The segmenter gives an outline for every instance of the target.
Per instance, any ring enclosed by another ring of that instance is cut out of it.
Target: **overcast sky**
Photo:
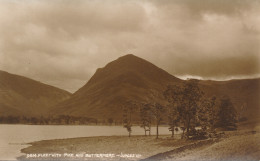
[[[0,69],[12,73],[21,75],[73,92],[85,84],[99,67],[103,67],[109,62],[123,55],[130,53],[145,59],[174,75],[182,78],[193,77],[203,79],[225,80],[227,79],[260,77],[260,0],[159,0],[155,1],[129,0],[32,0],[0,0]]]

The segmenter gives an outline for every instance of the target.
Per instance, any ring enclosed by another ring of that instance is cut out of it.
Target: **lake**
[[[69,138],[81,137],[100,136],[126,135],[128,135],[126,129],[121,126],[93,126],[77,125],[79,126],[71,125],[12,125],[0,124],[0,160],[15,160],[18,156],[24,155],[19,151],[23,148],[30,146],[26,143],[37,141],[44,140],[58,139]],[[132,135],[144,135],[144,130],[140,127],[136,126],[131,129],[133,130]],[[159,134],[172,134],[168,131],[168,127],[159,127]],[[152,129],[152,134],[155,134],[155,126]]]

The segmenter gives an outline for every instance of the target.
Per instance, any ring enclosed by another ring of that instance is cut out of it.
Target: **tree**
[[[216,97],[214,96],[210,98],[204,98],[202,101],[202,103],[198,111],[198,119],[203,130],[207,130],[208,127],[211,131],[214,131],[215,122],[216,118]]]
[[[177,85],[169,87],[168,88],[165,92],[166,94],[168,89],[170,92],[168,101],[171,103],[172,102],[170,101],[175,102],[178,116],[179,114],[180,123],[184,126],[180,128],[184,131],[183,132],[182,138],[186,137],[187,139],[191,135],[190,131],[194,131],[197,124],[197,114],[198,110],[200,107],[201,100],[203,93],[200,89],[198,85],[198,81],[196,80],[190,80],[182,86],[181,85]],[[184,133],[186,129],[186,135],[185,137]]]
[[[200,89],[198,85],[198,81],[196,80],[189,80],[184,86],[182,94],[183,97],[182,97],[180,102],[182,103],[181,106],[181,108],[179,108],[180,117],[183,123],[186,130],[186,137],[189,138],[191,128],[194,132],[196,124],[196,115],[198,110],[200,106],[200,103],[203,93]]]
[[[229,97],[225,96],[220,100],[219,108],[218,106],[217,112],[216,125],[214,126],[223,128],[227,130],[231,129],[234,130],[237,128],[236,123],[236,116],[237,114],[235,109]]]
[[[164,111],[165,111],[163,106],[161,104],[157,103],[156,103],[152,105],[153,110],[152,111],[153,115],[155,119],[156,125],[156,139],[160,138],[159,137],[159,126],[161,122],[163,119]]]
[[[159,103],[149,103],[145,105],[151,112],[151,115],[154,120],[155,120],[156,126],[156,139],[160,138],[159,137],[159,126],[161,122],[163,119],[164,112],[165,110],[163,106]]]
[[[132,114],[137,105],[135,102],[131,101],[127,101],[124,106],[123,109],[123,127],[126,128],[129,134],[129,138],[131,136],[132,128]]]
[[[132,111],[132,108],[130,108],[124,107],[123,112],[123,127],[126,128],[129,134],[129,138],[131,136],[132,128],[131,117],[132,113],[131,115]]]
[[[149,136],[151,135],[151,131],[152,115],[152,111],[151,107],[147,104],[145,104],[141,106],[140,110],[141,126],[143,129],[144,127],[145,135],[146,137],[146,132],[149,131]]]
[[[173,132],[172,133],[172,136],[170,137],[174,137],[174,133],[175,129],[177,131],[176,129],[178,129],[177,127],[179,122],[179,118],[180,120],[177,110],[178,109],[173,106],[172,108],[169,108],[168,113],[168,120],[169,124],[170,128],[169,126],[169,131]]]
[[[247,119],[243,114],[247,113],[246,112],[247,107],[247,103],[245,101],[241,106],[237,108],[238,112],[237,110],[237,120],[240,122],[248,120]]]
[[[109,119],[107,120],[109,124],[109,125],[113,125],[111,124],[115,121],[111,118],[107,118]]]
[[[214,128],[215,123],[216,113],[216,97],[214,96],[210,98],[206,97],[205,97],[202,99],[196,114],[196,125],[202,127],[198,129],[193,128],[192,130],[192,134],[189,135],[191,135],[193,139],[204,139],[208,137],[213,137],[216,135],[215,126]]]
[[[177,131],[178,129],[177,127],[179,123],[180,119],[178,108],[179,104],[180,96],[181,92],[177,86],[168,86],[165,92],[163,93],[165,98],[167,99],[170,104],[168,110],[168,115],[169,129],[172,133],[172,137],[174,137],[174,131]]]

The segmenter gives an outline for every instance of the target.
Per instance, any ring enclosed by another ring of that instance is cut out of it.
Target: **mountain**
[[[49,111],[49,107],[57,103],[67,99],[72,95],[68,92],[42,83],[25,77],[12,74],[4,71],[0,71],[0,116],[6,116],[10,115],[15,116],[36,116],[45,115]]]
[[[139,102],[150,102],[155,99],[163,101],[161,93],[165,90],[167,85],[172,82],[179,83],[183,81],[173,76],[149,62],[133,55],[129,54],[109,63],[103,68],[99,68],[90,80],[81,88],[73,94],[71,98],[59,104],[53,108],[52,114],[67,114],[77,116],[83,116],[102,119],[112,118],[116,120],[122,120],[122,108],[128,100],[133,100]]]
[[[133,55],[127,55],[117,59],[117,60],[111,62],[104,67],[97,70],[90,80],[81,88],[71,96],[71,98],[52,107],[50,114],[53,115],[64,115],[81,116],[93,118],[100,120],[106,120],[110,118],[117,120],[122,120],[122,109],[128,100],[139,102],[145,102],[149,103],[154,101],[166,104],[165,100],[162,95],[163,92],[168,84],[182,84],[186,81],[177,78],[173,76],[149,62]],[[246,79],[244,80],[216,81],[200,80],[199,85],[206,95],[211,96],[215,95],[219,99],[225,95],[229,96],[238,111],[243,104],[245,108],[242,112],[243,116],[256,118],[258,116],[260,104],[259,103],[260,79]],[[139,115],[135,110],[134,119],[138,119]]]

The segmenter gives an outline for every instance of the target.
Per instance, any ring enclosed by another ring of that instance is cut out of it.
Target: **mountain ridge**
[[[144,59],[138,57],[131,54],[127,54],[109,63],[102,68],[98,68],[95,73],[85,85],[72,94],[66,91],[34,80],[26,77],[8,73],[0,70],[0,115],[8,115],[12,114],[21,116],[34,116],[38,115],[45,116],[67,115],[94,118],[100,120],[106,120],[110,118],[117,120],[122,120],[122,109],[126,104],[128,100],[132,101],[145,103],[158,102],[165,104],[167,103],[162,94],[168,85],[173,84],[184,84],[186,80],[179,79]],[[220,98],[224,95],[228,95],[231,99],[237,109],[245,105],[247,109],[242,113],[247,117],[256,118],[260,112],[260,91],[260,78],[254,78],[252,79],[234,79],[226,81],[206,80],[198,80],[200,88],[210,97],[214,95]],[[138,119],[139,115],[138,111],[135,111],[135,119]]]

